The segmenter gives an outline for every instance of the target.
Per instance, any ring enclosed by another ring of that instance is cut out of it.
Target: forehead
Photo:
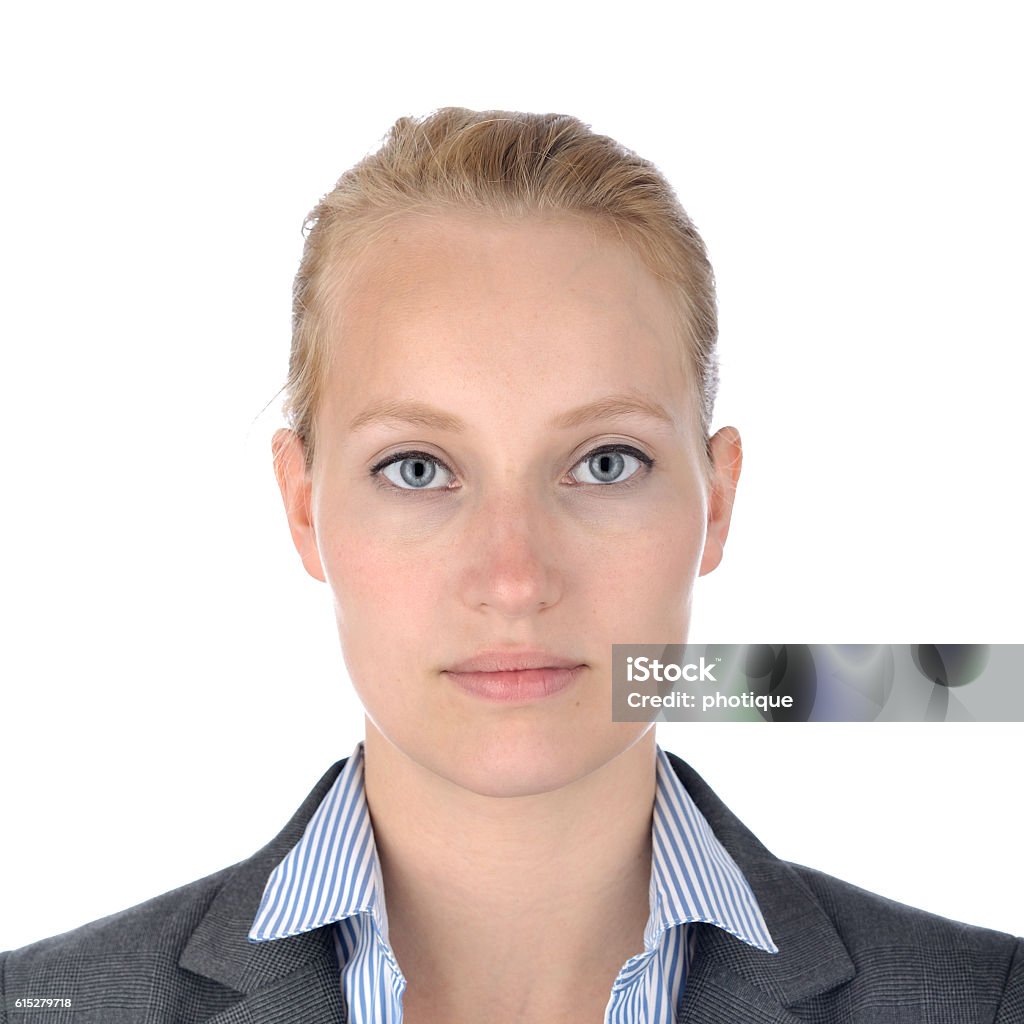
[[[532,216],[511,221],[488,214],[409,214],[388,223],[356,256],[341,264],[334,290],[331,366],[322,398],[324,406],[357,413],[359,402],[392,397],[396,391],[444,405],[443,387],[452,401],[483,396],[495,417],[528,395],[538,410],[626,388],[648,394],[689,422],[693,404],[686,381],[678,310],[668,290],[634,252],[606,229],[582,218]]]

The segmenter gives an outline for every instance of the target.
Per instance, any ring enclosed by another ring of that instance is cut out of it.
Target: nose
[[[463,600],[471,609],[491,612],[510,619],[527,617],[558,603],[562,596],[565,582],[559,552],[565,546],[559,539],[554,509],[524,495],[506,490],[481,502],[471,514],[472,520],[464,534],[462,588]]]

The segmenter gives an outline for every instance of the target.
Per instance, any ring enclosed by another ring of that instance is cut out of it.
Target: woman
[[[654,167],[569,117],[444,109],[422,121],[399,120],[381,150],[348,172],[314,212],[296,288],[287,410],[291,425],[274,436],[274,462],[294,543],[308,572],[331,587],[345,662],[366,710],[366,743],[330,769],[280,835],[246,862],[108,919],[7,955],[5,1001],[48,995],[60,978],[82,1019],[261,1021],[563,1021],[1024,1020],[1024,944],[1008,936],[940,920],[771,857],[685,764],[657,748],[652,724],[611,721],[611,644],[680,642],[686,637],[693,581],[721,561],[741,462],[740,435],[730,426],[708,436],[716,384],[714,284],[702,241]]]
[[[422,124],[400,121],[384,151],[353,172],[318,208],[299,277],[289,407],[295,428],[275,437],[276,463],[294,540],[308,572],[331,585],[346,662],[367,712],[365,777],[397,961],[409,985],[402,1001],[409,1020],[478,1020],[486,1005],[538,1020],[600,1020],[622,964],[644,949],[651,867],[651,811],[655,788],[655,742],[650,724],[613,723],[610,708],[611,644],[686,636],[692,581],[720,560],[740,461],[739,437],[730,427],[707,439],[714,385],[714,307],[710,269],[698,237],[650,168],[566,118],[522,119],[449,110]],[[592,212],[613,188],[617,220]],[[649,270],[638,253],[647,251],[668,287]],[[676,230],[655,236],[658,217]]]

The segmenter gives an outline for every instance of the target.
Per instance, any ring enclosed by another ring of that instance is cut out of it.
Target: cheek
[[[703,508],[695,503],[674,511],[662,535],[665,541],[651,552],[654,563],[654,574],[662,578],[666,587],[683,590],[689,593],[697,577],[705,543],[707,526]]]
[[[607,614],[623,623],[630,622],[638,627],[659,625],[664,629],[676,631],[681,615],[688,614],[693,585],[698,573],[705,540],[706,525],[700,504],[666,500],[637,519],[618,544],[609,549],[615,553],[605,562],[606,570],[599,582]]]
[[[360,659],[360,652],[371,652],[375,663],[394,658],[428,632],[427,617],[437,605],[440,565],[420,550],[389,542],[387,534],[377,529],[361,529],[359,522],[349,517],[347,528],[334,526],[319,534],[321,556],[327,580],[333,596],[341,641],[347,658]]]

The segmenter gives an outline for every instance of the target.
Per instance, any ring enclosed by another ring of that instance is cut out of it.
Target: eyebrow
[[[426,403],[414,400],[386,400],[370,406],[359,414],[349,423],[348,431],[354,432],[378,423],[392,423],[407,424],[460,434],[468,429],[466,423],[457,416],[442,411]],[[608,395],[558,415],[551,421],[550,426],[557,429],[570,429],[596,420],[625,416],[641,415],[674,426],[675,420],[658,401],[636,392]]]

